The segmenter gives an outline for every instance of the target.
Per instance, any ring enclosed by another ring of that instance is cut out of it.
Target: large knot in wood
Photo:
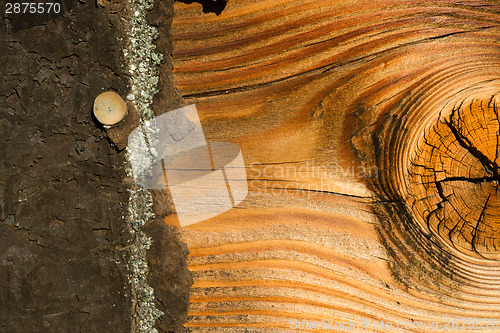
[[[464,254],[476,257],[500,260],[500,193],[499,189],[500,175],[500,147],[499,142],[500,130],[499,107],[494,98],[482,100],[475,100],[455,106],[449,114],[440,116],[434,126],[426,132],[416,149],[409,168],[410,182],[408,190],[414,201],[411,208],[415,217],[422,226],[441,240]]]

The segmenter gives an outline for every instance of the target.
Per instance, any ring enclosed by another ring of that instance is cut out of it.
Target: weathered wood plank
[[[489,319],[497,318],[500,308],[499,230],[496,162],[499,133],[497,107],[492,104],[500,90],[499,5],[492,1],[334,1],[287,1],[230,0],[222,15],[202,14],[200,5],[177,3],[173,26],[175,83],[188,103],[196,103],[208,141],[233,141],[241,147],[247,167],[249,197],[236,209],[181,230],[190,249],[189,266],[194,275],[188,326],[192,332],[232,332],[291,331],[290,320],[358,320],[398,323],[439,321],[441,330],[448,320]],[[493,161],[489,174],[477,155],[469,153],[446,125],[455,109],[465,120],[462,126],[472,145]],[[462,213],[467,205],[475,213],[464,219],[468,228],[447,239],[458,218],[440,206],[455,204],[445,196],[456,198],[455,210]],[[442,169],[452,177],[464,177],[461,184],[450,184],[442,194],[435,184]],[[428,225],[425,220],[434,208],[437,220]],[[488,110],[483,119],[477,117],[478,104]],[[175,213],[166,217],[167,223],[176,224]],[[407,331],[430,331],[415,326]],[[481,216],[486,199],[489,210]],[[370,326],[365,331],[386,331]],[[485,186],[472,178],[484,178]],[[462,331],[450,324],[449,331]]]

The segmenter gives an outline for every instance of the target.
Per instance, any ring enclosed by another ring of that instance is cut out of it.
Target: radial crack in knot
[[[465,254],[490,259],[500,259],[500,219],[499,166],[497,162],[499,149],[500,121],[496,104],[493,98],[488,101],[475,101],[466,106],[460,105],[454,109],[448,119],[440,119],[421,141],[413,159],[409,172],[410,182],[408,201],[410,201],[414,215],[421,225],[444,242]]]

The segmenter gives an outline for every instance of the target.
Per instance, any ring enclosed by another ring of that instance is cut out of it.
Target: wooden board
[[[495,1],[289,1],[230,0],[221,15],[204,14],[199,4],[176,3],[172,34],[174,43],[174,82],[189,105],[195,103],[208,141],[229,141],[240,145],[247,169],[249,195],[238,207],[216,217],[182,229],[182,234],[190,249],[189,266],[194,278],[187,326],[191,332],[250,332],[325,331],[308,323],[326,320],[328,324],[355,322],[361,331],[387,331],[387,323],[414,331],[429,332],[429,322],[453,333],[485,325],[500,314],[500,238],[497,155],[500,129],[496,94],[500,91],[500,6]],[[455,137],[447,124],[454,121],[460,135]],[[168,224],[177,224],[175,213],[165,217]],[[490,158],[490,166],[481,156]]]

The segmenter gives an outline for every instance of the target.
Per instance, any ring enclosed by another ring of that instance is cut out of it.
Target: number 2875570
[[[24,2],[20,3],[12,2],[14,3],[8,2],[5,5],[5,14],[21,14],[19,13],[39,14],[60,13],[61,9],[60,3],[54,2]]]

